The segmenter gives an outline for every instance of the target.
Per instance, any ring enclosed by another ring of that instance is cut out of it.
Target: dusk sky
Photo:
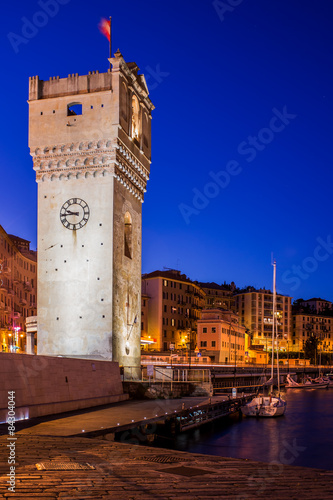
[[[108,71],[108,42],[97,28],[101,17],[113,16],[113,53],[119,48],[126,62],[135,61],[145,75],[155,109],[152,124],[152,156],[151,175],[143,207],[143,273],[166,267],[179,269],[193,280],[234,283],[238,286],[272,287],[271,252],[277,261],[277,291],[297,298],[321,297],[333,301],[332,148],[333,5],[331,0],[224,0],[113,1],[51,0],[14,1],[3,4],[1,25],[2,71],[1,195],[0,223],[7,232],[31,240],[34,250],[37,242],[37,186],[28,147],[28,77],[36,75],[45,80],[52,76],[67,77],[69,73],[87,74],[91,70]]]

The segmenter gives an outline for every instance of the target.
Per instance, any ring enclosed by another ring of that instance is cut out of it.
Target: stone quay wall
[[[24,354],[0,353],[0,422],[5,422],[7,418],[9,393],[14,393],[15,401],[15,415],[18,420],[59,413],[116,402],[128,399],[128,395],[124,394],[121,380],[118,362],[102,361],[84,359],[42,356],[32,356]]]

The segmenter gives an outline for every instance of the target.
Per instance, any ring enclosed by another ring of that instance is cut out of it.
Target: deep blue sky
[[[37,1],[14,1],[3,5],[1,26],[2,68],[1,194],[0,223],[7,232],[29,239],[36,249],[36,199],[37,187],[28,148],[28,76],[38,75],[43,79],[58,75],[65,78],[69,73],[85,74],[92,70],[106,71],[108,64],[108,42],[99,32],[97,26],[101,17],[113,16],[113,53],[119,47],[127,63],[134,60],[146,75],[156,109],[153,114],[153,161],[143,211],[143,273],[167,267],[180,269],[191,278],[201,281],[234,282],[239,286],[251,285],[270,288],[272,279],[271,251],[277,260],[277,286],[280,293],[306,298],[320,296],[332,301],[333,248],[324,249],[322,242],[333,242],[332,219],[332,127],[333,105],[332,91],[333,7],[331,0],[230,0],[230,10],[218,13],[212,1],[202,0],[141,0],[104,1],[60,0],[59,11],[23,43],[17,42],[16,53],[8,37],[9,32],[22,36],[26,20],[44,22],[36,13],[42,10]],[[214,189],[212,175],[228,169],[233,159],[236,166],[227,186]],[[201,199],[202,208],[193,205],[194,195],[208,191],[211,198]],[[294,118],[285,118],[285,124],[272,118],[283,111]],[[249,150],[251,137],[260,137],[255,149]],[[184,210],[195,209],[185,221],[179,206]]]

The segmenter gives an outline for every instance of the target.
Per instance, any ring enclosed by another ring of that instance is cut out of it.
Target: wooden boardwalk
[[[97,437],[110,434],[120,433],[134,428],[147,429],[152,439],[152,429],[158,421],[159,431],[163,433],[177,433],[197,427],[237,411],[245,399],[236,398],[231,400],[227,397],[218,396],[209,398],[203,397],[162,400],[140,401],[126,401],[112,404],[102,409],[95,408],[88,410],[82,410],[72,415],[64,414],[55,418],[45,417],[31,421],[22,421],[17,424],[17,431],[21,434],[31,434],[76,437],[80,437],[83,433],[89,437]],[[0,425],[0,434],[6,432],[6,425]]]
[[[22,426],[30,426],[18,431],[21,434],[30,434],[61,436],[81,436],[82,433],[95,435],[124,430],[146,423],[153,423],[162,419],[167,416],[181,411],[183,407],[186,409],[199,407],[208,403],[210,398],[204,397],[187,398],[178,399],[126,401],[112,404],[102,409],[94,408],[83,410],[70,415],[66,414],[61,415],[56,418],[51,420],[47,417],[40,419],[35,419],[32,426],[30,421],[18,423],[18,428]],[[214,397],[210,399],[217,402],[225,400],[227,398]],[[5,429],[4,424],[0,428]]]

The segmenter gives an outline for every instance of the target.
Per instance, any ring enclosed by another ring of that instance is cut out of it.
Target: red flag
[[[106,36],[110,43],[111,34],[111,30],[110,21],[104,18],[102,18],[98,26],[99,28],[99,29],[104,36]]]

